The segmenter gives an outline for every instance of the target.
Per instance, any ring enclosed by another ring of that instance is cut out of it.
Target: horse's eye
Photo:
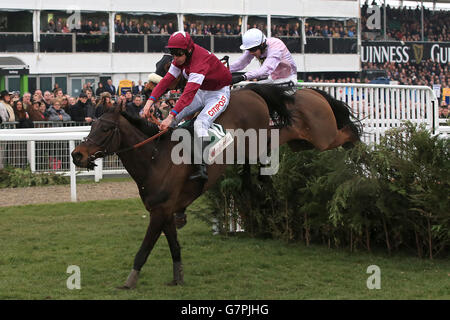
[[[102,127],[102,131],[105,132],[107,132],[111,130],[111,128],[107,127]]]

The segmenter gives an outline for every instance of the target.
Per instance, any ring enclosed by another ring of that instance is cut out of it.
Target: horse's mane
[[[158,133],[159,129],[157,125],[150,122],[142,118],[137,118],[133,116],[132,116],[126,112],[123,111],[119,113],[130,122],[129,123],[133,125],[136,128],[147,136],[150,137]]]

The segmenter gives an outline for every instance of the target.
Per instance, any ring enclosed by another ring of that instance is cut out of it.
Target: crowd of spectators
[[[420,5],[413,9],[405,7],[393,8],[388,5],[386,7],[386,40],[415,41],[422,41],[421,34],[421,9]],[[450,30],[449,11],[435,11],[424,8],[424,41],[450,41]],[[362,36],[363,40],[370,39],[383,39],[383,34],[381,30],[377,31],[371,30],[367,27],[367,20],[370,15],[366,10],[370,7],[367,0],[361,9]],[[383,16],[383,10],[381,10],[381,16]]]
[[[146,101],[151,94],[152,89],[156,86],[156,82],[150,81],[143,84],[140,80],[138,84],[133,83],[132,88],[121,91],[117,90],[109,79],[105,85],[99,84],[99,88],[94,92],[90,83],[86,83],[78,97],[74,97],[63,93],[63,90],[56,85],[52,91],[42,91],[38,89],[33,94],[26,92],[21,98],[19,92],[10,93],[7,91],[0,92],[0,123],[11,122],[17,122],[16,128],[26,128],[34,126],[34,122],[45,121],[74,121],[80,123],[90,124],[94,120],[98,118],[111,107],[117,107],[135,117],[140,117],[141,113]],[[161,120],[163,120],[174,106],[180,95],[180,91],[172,90],[161,97],[155,104],[155,116]]]
[[[416,41],[421,41],[421,10],[419,6],[414,9],[406,7],[394,8],[386,5],[387,25],[386,36],[387,40]],[[161,20],[128,16],[121,16],[113,23],[116,34],[171,34],[178,30],[176,19],[165,19]],[[315,37],[352,38],[357,36],[356,20],[350,20],[345,21],[333,20],[307,19],[305,27],[306,37]],[[218,23],[207,17],[203,19],[200,17],[192,18],[188,16],[184,23],[184,30],[194,35],[241,35],[241,26],[237,18],[227,23]],[[70,29],[67,23],[67,18],[59,17],[49,20],[47,26],[43,27],[43,32],[58,33],[80,32],[90,34],[105,34],[109,32],[108,20],[104,17],[83,19],[77,26]],[[449,11],[435,11],[424,8],[424,33],[425,41],[450,41],[450,26]],[[273,19],[271,26],[271,36],[301,37],[301,22],[290,19]],[[373,39],[383,40],[383,30],[370,30],[367,25],[367,20],[371,14],[368,13],[369,3],[367,0],[361,9],[362,40]],[[267,24],[263,19],[256,23],[249,23],[246,28],[259,28],[267,34]]]

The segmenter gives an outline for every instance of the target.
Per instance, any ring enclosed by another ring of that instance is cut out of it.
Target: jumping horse
[[[177,142],[171,140],[171,130],[163,134],[159,132],[157,125],[147,123],[142,119],[134,119],[117,109],[106,113],[93,123],[91,130],[85,141],[78,145],[72,153],[73,162],[80,167],[93,168],[95,159],[116,152],[126,169],[137,184],[140,196],[146,208],[150,213],[150,222],[141,245],[135,257],[133,267],[122,289],[131,289],[136,287],[141,270],[160,235],[163,231],[168,241],[173,263],[173,280],[168,284],[173,285],[183,284],[184,280],[180,246],[177,237],[176,215],[183,212],[191,203],[215,183],[224,172],[226,164],[212,164],[208,166],[208,180],[188,180],[194,168],[189,164],[174,164],[171,160],[171,151]],[[234,129],[256,129],[279,130],[280,145],[286,143],[295,150],[314,148],[321,150],[331,149],[345,144],[349,145],[359,141],[361,131],[358,121],[352,121],[351,112],[348,106],[322,91],[307,89],[298,90],[295,94],[288,94],[285,88],[268,84],[247,85],[231,92],[230,102],[226,110],[217,118],[216,123],[221,124],[225,130]],[[145,144],[141,142],[152,138],[158,137]],[[236,149],[235,142],[228,147]],[[273,126],[268,125],[273,118]]]

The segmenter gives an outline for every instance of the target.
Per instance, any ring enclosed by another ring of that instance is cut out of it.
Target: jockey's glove
[[[232,83],[231,83],[232,85],[236,83],[240,83],[239,82],[247,80],[247,77],[244,75],[235,75],[237,76],[232,76]]]

